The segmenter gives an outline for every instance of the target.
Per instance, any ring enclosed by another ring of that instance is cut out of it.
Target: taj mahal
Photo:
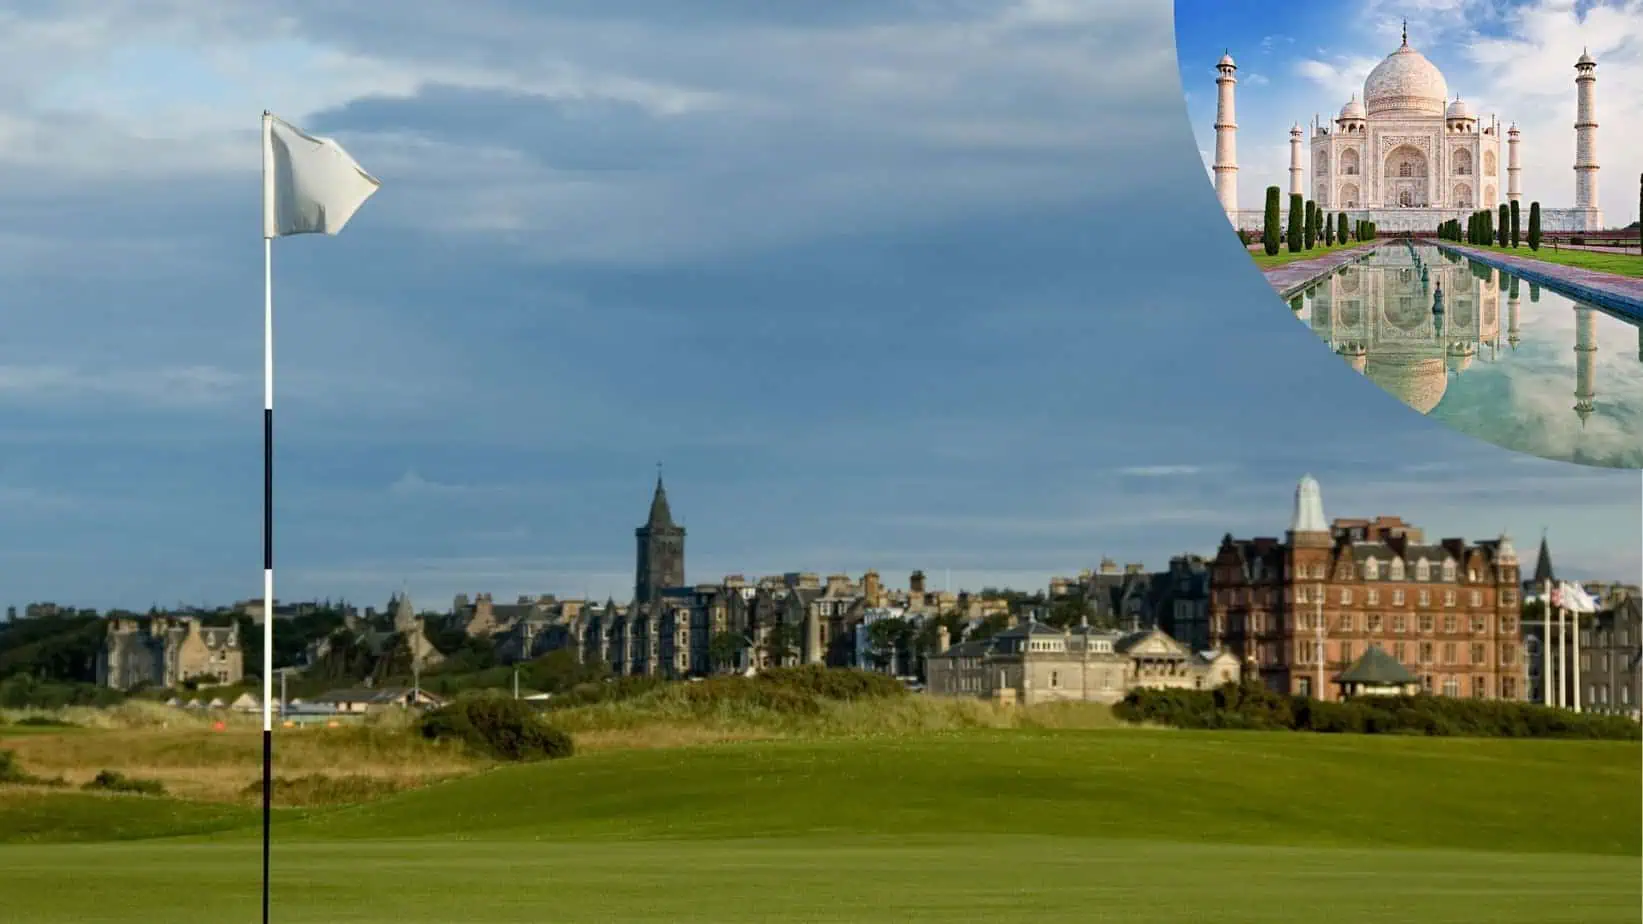
[[[1409,42],[1406,22],[1401,46],[1374,67],[1365,80],[1361,96],[1354,94],[1331,124],[1314,117],[1307,133],[1298,122],[1290,131],[1289,193],[1307,196],[1325,211],[1347,213],[1349,220],[1373,220],[1382,232],[1433,232],[1444,220],[1459,219],[1463,224],[1472,212],[1522,200],[1519,147],[1523,139],[1515,123],[1504,129],[1498,117],[1479,118],[1459,95],[1451,99],[1445,75]],[[1575,206],[1551,209],[1542,201],[1542,228],[1548,231],[1602,230],[1602,215],[1598,206],[1595,103],[1596,61],[1584,52],[1576,63],[1577,116],[1574,125]],[[1264,223],[1264,210],[1238,208],[1235,97],[1237,66],[1229,51],[1217,64],[1218,105],[1215,125],[1216,149],[1212,168],[1217,195],[1230,221],[1240,230],[1260,231]],[[1310,151],[1310,184],[1307,179],[1306,149]],[[1282,203],[1287,224],[1287,196]]]

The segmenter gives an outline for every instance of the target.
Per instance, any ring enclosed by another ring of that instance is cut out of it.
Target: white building
[[[1444,74],[1409,43],[1406,26],[1402,45],[1373,68],[1365,80],[1361,96],[1354,94],[1331,124],[1314,119],[1307,133],[1297,123],[1290,131],[1291,160],[1286,193],[1305,195],[1329,213],[1346,212],[1349,221],[1370,220],[1383,232],[1431,232],[1450,218],[1465,222],[1472,212],[1521,199],[1519,146],[1523,139],[1515,123],[1503,130],[1499,117],[1479,118],[1459,95],[1451,99]],[[1542,229],[1548,231],[1598,230],[1603,227],[1597,196],[1595,61],[1584,52],[1575,65],[1578,113],[1575,125],[1575,206],[1549,209],[1542,194],[1528,197],[1542,202]],[[1214,171],[1218,197],[1233,224],[1241,230],[1261,230],[1265,210],[1237,208],[1235,89],[1237,65],[1228,53],[1217,65],[1218,104]],[[1523,200],[1521,219],[1526,229],[1528,202]],[[1282,202],[1286,228],[1289,195]]]

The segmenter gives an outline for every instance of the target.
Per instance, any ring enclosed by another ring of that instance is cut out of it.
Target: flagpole
[[[263,425],[264,459],[263,510],[263,671],[264,695],[263,699],[262,900],[262,922],[268,924],[270,918],[270,874],[272,771],[272,682],[274,613],[272,532],[273,528],[273,343],[272,256],[274,193],[273,165],[269,162],[271,154],[271,114],[265,110],[262,117],[263,155],[263,192],[265,285],[264,328],[264,402]]]

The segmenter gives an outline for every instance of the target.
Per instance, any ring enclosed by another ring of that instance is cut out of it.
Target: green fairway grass
[[[544,764],[504,767],[362,805],[282,814],[276,825],[276,919],[283,922],[768,921],[1296,922],[1514,922],[1590,924],[1639,920],[1640,756],[1635,743],[1491,740],[1120,729],[1095,731],[1008,730],[607,751]],[[157,835],[194,828],[192,837],[120,843],[0,846],[0,921],[41,923],[248,919],[256,914],[259,865],[254,809],[227,808],[241,816],[146,821]],[[136,831],[132,805],[187,806],[164,799],[102,799]],[[93,799],[66,792],[42,799]]]

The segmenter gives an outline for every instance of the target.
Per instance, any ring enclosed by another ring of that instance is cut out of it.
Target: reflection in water
[[[1643,328],[1529,282],[1526,309],[1519,278],[1425,244],[1388,244],[1307,289],[1296,315],[1361,373],[1417,411],[1507,448],[1562,460],[1614,467],[1643,468]],[[1614,348],[1637,338],[1637,361]]]

